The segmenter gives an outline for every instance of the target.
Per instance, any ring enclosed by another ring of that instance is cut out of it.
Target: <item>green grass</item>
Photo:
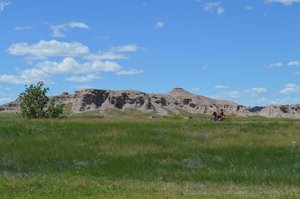
[[[167,198],[300,198],[300,121],[288,119],[269,119],[253,117],[249,118],[230,117],[226,122],[211,123],[207,117],[197,116],[191,119],[175,116],[164,118],[129,111],[120,113],[116,112],[112,113],[110,117],[100,117],[96,113],[90,114],[72,115],[60,120],[25,120],[20,118],[15,114],[0,114],[0,198],[6,198]]]

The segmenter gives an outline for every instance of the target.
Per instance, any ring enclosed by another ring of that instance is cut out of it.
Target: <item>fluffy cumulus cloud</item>
[[[17,77],[13,75],[9,75],[5,74],[4,75],[0,75],[0,82],[5,82],[19,84],[19,83],[23,83],[24,82]]]
[[[110,50],[105,52],[91,53],[83,57],[86,60],[114,60],[129,59],[128,56],[127,56],[121,53],[131,53],[140,50],[140,47],[136,46],[138,45],[131,44],[127,44],[129,45],[124,45],[111,48]]]
[[[77,61],[73,58],[68,57],[59,62],[47,61],[39,63],[34,67],[30,69],[23,70],[19,75],[14,76],[14,75],[0,75],[0,81],[4,82],[8,82],[20,84],[25,83],[30,83],[44,80],[54,75],[59,74],[84,74],[94,72],[117,72],[121,71],[122,67],[118,63],[109,61],[100,61],[98,60],[90,62],[85,62],[81,63]],[[91,75],[85,78],[81,78],[81,80],[89,81],[97,78],[93,77],[93,79]],[[75,77],[67,79],[70,81],[75,79]]]
[[[32,59],[46,59],[49,57],[76,57],[86,55],[89,53],[89,48],[86,46],[78,42],[66,43],[68,42],[60,42],[55,40],[47,41],[42,40],[36,44],[31,45],[27,43],[17,43],[13,44],[8,48],[8,52],[12,55],[16,55],[27,56],[27,58]]]
[[[11,4],[10,3],[9,1],[1,1],[0,4],[0,12],[2,12],[5,8],[6,7]]]
[[[67,77],[66,79],[67,81],[76,82],[88,82],[95,79],[100,79],[100,76],[99,75],[95,73],[90,73],[92,74],[88,74],[84,76],[75,76]]]
[[[65,34],[65,32],[71,29],[77,28],[80,29],[89,29],[89,26],[84,23],[80,22],[69,22],[71,23],[66,23],[55,25],[50,26],[50,27],[52,31],[52,36],[55,37],[59,38],[67,36]]]
[[[215,12],[220,15],[224,13],[225,11],[225,9],[221,6],[221,2],[207,2],[204,6],[204,11],[213,12]]]
[[[283,94],[289,94],[296,93],[300,93],[300,85],[292,84],[287,84],[284,88],[280,90],[280,93]]]
[[[265,3],[280,3],[286,6],[292,5],[292,4],[296,3],[300,3],[300,0],[265,0]]]
[[[60,74],[61,75],[69,75],[65,78],[67,81],[78,82],[86,82],[101,78],[98,73],[109,72],[114,73],[117,75],[134,75],[143,73],[143,70],[131,69],[125,69],[120,65],[118,64],[117,60],[129,58],[122,53],[130,53],[140,50],[138,46],[132,44],[128,45],[119,46],[112,48],[108,51],[99,53],[90,53],[88,47],[78,42],[69,43],[53,40],[51,41],[41,41],[36,44],[30,45],[26,43],[20,43],[14,44],[9,47],[8,52],[13,55],[20,55],[32,59],[33,62],[37,62],[31,67],[19,72],[17,75],[10,75],[6,74],[0,75],[0,82],[6,82],[18,84],[29,83],[40,81],[50,81],[52,76]],[[57,62],[61,58],[63,59]],[[42,62],[41,59],[45,59]]]

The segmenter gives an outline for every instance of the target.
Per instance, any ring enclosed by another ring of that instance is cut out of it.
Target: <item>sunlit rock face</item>
[[[113,109],[119,110],[132,109],[144,112],[151,112],[160,115],[165,115],[186,113],[197,114],[211,114],[214,112],[219,112],[222,108],[226,115],[234,114],[241,116],[254,116],[292,118],[300,118],[300,105],[273,105],[265,107],[255,107],[249,108],[230,101],[218,100],[199,95],[193,94],[181,88],[175,88],[168,93],[156,94],[147,93],[134,90],[124,90],[118,91],[94,89],[88,89],[77,91],[73,94],[65,93],[54,97],[58,103],[64,103],[71,113],[94,112],[104,112]],[[0,111],[17,111],[20,107],[20,100],[17,99],[16,101],[0,106]]]
[[[58,101],[70,106],[72,112],[77,113],[91,111],[97,111],[101,112],[110,109],[117,109],[121,110],[128,109],[134,109],[145,112],[153,112],[161,115],[178,114],[182,111],[195,114],[197,113],[206,114],[211,114],[215,111],[220,111],[222,108],[228,114],[246,115],[251,113],[245,107],[232,102],[213,99],[198,95],[193,94],[181,88],[176,88],[168,93],[162,94],[150,94],[138,91],[132,90],[115,91],[107,90],[89,89],[78,91],[74,94],[65,94],[55,97]]]

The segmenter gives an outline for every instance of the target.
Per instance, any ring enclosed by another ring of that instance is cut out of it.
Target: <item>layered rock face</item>
[[[281,105],[277,106],[273,105],[265,107],[260,111],[257,114],[264,117],[277,118],[281,117],[282,118],[293,118],[300,119],[300,104],[297,104],[293,105]]]
[[[181,88],[174,88],[171,92],[164,94],[148,94],[143,92],[132,90],[117,91],[89,89],[80,91],[70,95],[66,93],[59,96],[55,96],[56,100],[71,107],[71,111],[75,113],[94,111],[102,112],[108,109],[117,109],[121,110],[128,109],[134,109],[145,112],[153,112],[161,115],[178,114],[182,113],[182,111],[195,114],[197,113],[206,114],[211,114],[215,111],[222,109],[228,114],[246,115],[250,113],[245,107],[232,102],[217,100],[197,95],[192,94]]]
[[[211,114],[216,111],[217,113],[222,109],[224,109],[226,115],[233,114],[243,116],[258,116],[278,118],[295,118],[300,119],[300,104],[292,105],[279,105],[277,106],[273,105],[265,107],[255,107],[249,108],[232,102],[214,99],[190,93],[182,88],[176,88],[165,94],[148,94],[143,92],[132,90],[115,91],[109,90],[88,89],[74,92],[75,94],[64,93],[58,96],[54,96],[57,102],[65,104],[72,113],[93,112],[104,112],[111,109],[123,110],[128,109],[133,109],[144,112],[150,112],[162,115],[179,114],[183,113],[200,114]],[[0,111],[12,111],[19,110],[20,100],[15,100],[17,101],[0,106]]]
[[[21,102],[18,98],[16,101],[5,104],[0,106],[0,111],[15,111],[20,109],[20,104]]]

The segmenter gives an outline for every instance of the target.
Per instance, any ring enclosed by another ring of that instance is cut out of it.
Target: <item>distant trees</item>
[[[31,84],[30,86],[26,86],[26,87],[25,91],[20,94],[19,96],[21,100],[20,109],[21,107],[21,113],[24,118],[29,118],[27,119],[36,118],[58,118],[62,116],[63,114],[63,110],[64,106],[65,105],[61,104],[56,105],[55,101],[53,98],[51,99],[46,95],[49,90],[49,88],[48,87],[44,87],[44,83],[43,82],[39,82],[35,85]]]

